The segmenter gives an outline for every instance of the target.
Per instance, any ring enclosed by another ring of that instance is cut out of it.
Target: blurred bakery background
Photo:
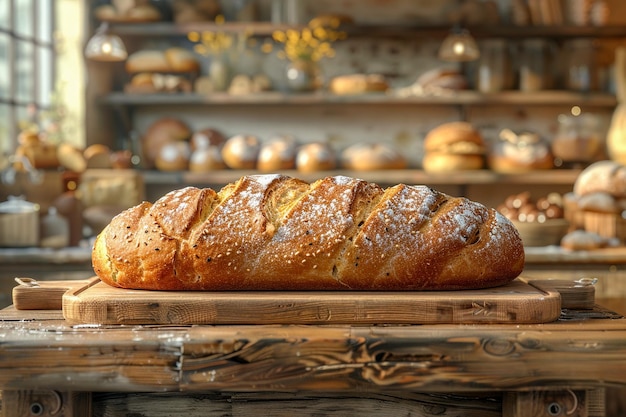
[[[119,211],[145,200],[153,201],[168,191],[188,185],[218,188],[249,173],[282,172],[309,180],[336,174],[357,176],[384,186],[398,183],[425,184],[452,195],[462,195],[496,208],[517,224],[527,247],[527,272],[539,276],[598,279],[599,296],[616,300],[621,309],[626,293],[626,221],[622,216],[626,200],[626,129],[626,3],[618,0],[389,0],[336,1],[324,0],[56,0],[5,0],[0,8],[0,291],[8,295],[17,275],[46,279],[84,279],[91,270],[89,252],[93,238]]]

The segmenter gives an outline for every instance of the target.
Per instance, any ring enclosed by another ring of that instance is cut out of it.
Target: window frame
[[[50,99],[55,87],[56,73],[55,63],[57,58],[55,39],[56,22],[55,1],[51,0],[47,6],[42,7],[42,2],[35,0],[31,2],[28,12],[30,16],[33,33],[29,35],[23,34],[16,30],[18,10],[16,4],[20,0],[8,0],[7,11],[6,9],[8,27],[0,27],[0,35],[8,37],[7,51],[8,63],[8,96],[0,95],[0,106],[7,107],[7,114],[0,113],[0,154],[12,154],[18,145],[19,125],[23,118],[19,115],[29,115],[33,123],[39,123],[38,117],[42,111],[50,110],[51,104]],[[27,100],[18,98],[17,84],[19,63],[17,53],[19,42],[26,43],[32,47],[32,54],[28,59],[31,70],[29,82],[33,85]],[[43,49],[49,56],[51,65],[47,68],[40,64]],[[47,85],[52,90],[42,93],[41,77],[47,77]],[[51,31],[45,35],[41,32],[43,27]],[[43,19],[47,19],[46,25],[39,24]]]

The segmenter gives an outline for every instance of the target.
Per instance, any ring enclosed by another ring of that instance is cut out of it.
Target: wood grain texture
[[[260,392],[293,391],[340,392],[381,392],[396,391],[430,393],[511,391],[552,387],[556,388],[585,389],[596,386],[626,386],[626,319],[577,321],[532,325],[489,324],[456,325],[318,326],[288,325],[236,326],[69,326],[63,322],[0,321],[0,389],[52,389],[73,391],[118,392],[213,391]]]
[[[420,417],[438,416],[491,417],[501,416],[499,394],[485,395],[442,395],[399,392],[386,394],[362,393],[341,394],[313,392],[291,393],[222,393],[209,392],[188,394],[173,393],[151,394],[143,393],[121,394],[94,394],[94,417],[118,417],[135,416],[168,417],[174,415],[184,415],[190,417],[223,417],[227,416],[248,417],[265,416],[280,417],[350,416],[361,415],[371,417],[403,416]]]
[[[113,288],[103,283],[89,282],[87,288],[74,288],[63,296],[63,310],[65,319],[70,323],[125,324],[382,324],[463,323],[543,323],[553,321],[559,317],[561,306],[559,293],[554,289],[542,290],[517,280],[507,285],[489,289],[466,291],[358,292],[296,292],[288,291],[254,292],[148,291]]]

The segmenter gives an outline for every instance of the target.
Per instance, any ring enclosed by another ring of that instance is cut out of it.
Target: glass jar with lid
[[[595,63],[595,47],[592,39],[575,39],[565,43],[566,65],[566,87],[570,90],[585,92],[595,90],[597,86],[596,77],[597,77]]]
[[[549,59],[552,48],[551,44],[547,40],[541,39],[527,39],[522,42],[521,47],[521,55],[519,63],[519,89],[522,91],[538,91],[547,89],[551,87],[551,77],[549,72],[550,64]]]
[[[552,149],[555,157],[562,167],[583,167],[595,161],[602,149],[604,140],[604,130],[600,118],[596,115],[589,113],[584,113],[580,114],[575,111],[573,114],[562,114],[558,116],[558,120],[559,128],[552,142]]]
[[[485,93],[489,93],[501,91],[510,87],[511,72],[509,47],[504,39],[495,38],[483,40],[480,44],[480,57],[476,73],[476,87],[478,91]]]

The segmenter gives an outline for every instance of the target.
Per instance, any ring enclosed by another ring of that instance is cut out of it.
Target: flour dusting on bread
[[[288,176],[271,174],[247,176],[219,191],[189,187],[170,192],[153,204],[143,203],[117,216],[96,239],[92,258],[95,272],[104,282],[125,288],[167,290],[427,290],[482,288],[504,284],[518,276],[524,266],[524,251],[519,234],[511,222],[495,210],[465,198],[453,197],[424,186],[399,185],[385,189],[373,183],[345,176],[327,177],[311,184]]]

